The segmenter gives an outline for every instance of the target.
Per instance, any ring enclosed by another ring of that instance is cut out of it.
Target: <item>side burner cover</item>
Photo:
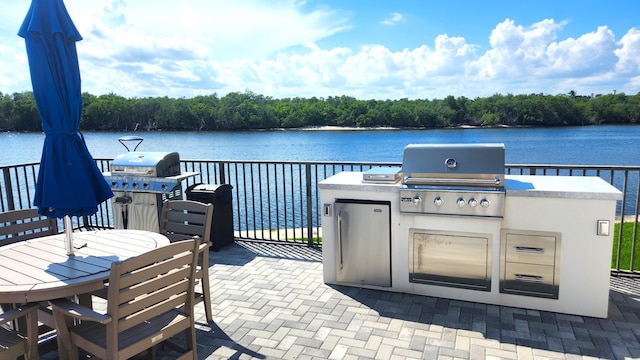
[[[374,167],[363,173],[363,177],[362,181],[372,183],[393,183],[397,182],[400,178],[400,167],[395,166],[393,167]]]

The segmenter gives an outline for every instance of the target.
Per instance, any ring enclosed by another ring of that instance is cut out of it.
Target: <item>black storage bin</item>
[[[185,192],[187,200],[191,200],[200,202],[213,204],[214,211],[210,239],[212,244],[211,249],[216,251],[224,246],[234,242],[233,212],[232,207],[232,186],[228,184],[195,184],[188,187]]]

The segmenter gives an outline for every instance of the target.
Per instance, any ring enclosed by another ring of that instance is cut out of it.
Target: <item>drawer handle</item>
[[[543,281],[543,277],[542,276],[538,276],[521,274],[515,274],[515,278],[517,281],[536,282],[541,282]]]
[[[540,254],[544,254],[544,249],[542,248],[530,247],[520,246],[516,246],[515,248],[517,252],[531,253]]]

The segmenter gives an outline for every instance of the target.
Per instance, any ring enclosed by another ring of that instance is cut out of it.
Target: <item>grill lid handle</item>
[[[123,170],[115,169],[117,170],[112,170],[112,174],[114,174],[118,173],[118,175],[141,175],[146,176],[144,175],[152,174],[153,171],[151,170],[139,171],[133,171]]]
[[[501,182],[500,178],[496,177],[493,179],[466,179],[444,178],[416,177],[405,176],[404,180],[404,184],[409,185],[451,185],[466,184],[476,186],[482,185],[485,186],[499,186]]]

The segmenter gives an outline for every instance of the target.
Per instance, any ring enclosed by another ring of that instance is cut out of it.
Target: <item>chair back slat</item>
[[[158,278],[170,271],[177,271],[181,269],[180,265],[184,263],[185,259],[184,258],[187,254],[171,258],[169,258],[163,261],[151,264],[145,267],[132,270],[126,272],[126,276],[120,277],[120,289],[125,289],[128,287],[133,285],[140,286],[152,284],[157,284],[149,280],[159,280]]]
[[[172,285],[164,290],[142,296],[129,303],[120,310],[120,319],[118,322],[118,331],[121,332],[155,317],[160,314],[167,312],[173,309],[181,307],[189,301],[187,292],[188,282],[180,281],[182,282]]]
[[[204,226],[205,212],[206,208],[204,208],[199,205],[194,205],[189,202],[183,203],[192,206],[186,206],[181,209],[174,210],[169,213],[169,217],[170,221],[174,222],[185,223],[189,223],[200,226]]]
[[[148,293],[155,291],[160,287],[165,287],[179,282],[183,280],[185,275],[185,271],[191,271],[188,269],[181,269],[181,271],[173,271],[167,274],[163,274],[161,278],[156,279],[152,282],[146,282],[143,284],[138,285],[129,287],[126,290],[122,290],[119,297],[120,301],[125,302],[131,301],[131,300]]]
[[[57,220],[54,218],[49,218],[38,213],[36,208],[31,208],[27,209],[13,210],[0,213],[0,246],[44,236],[56,234],[59,232]]]
[[[164,228],[165,234],[175,236],[181,236],[186,238],[190,238],[194,236],[201,236],[204,232],[204,227],[201,225],[190,223],[180,223],[168,222]]]

